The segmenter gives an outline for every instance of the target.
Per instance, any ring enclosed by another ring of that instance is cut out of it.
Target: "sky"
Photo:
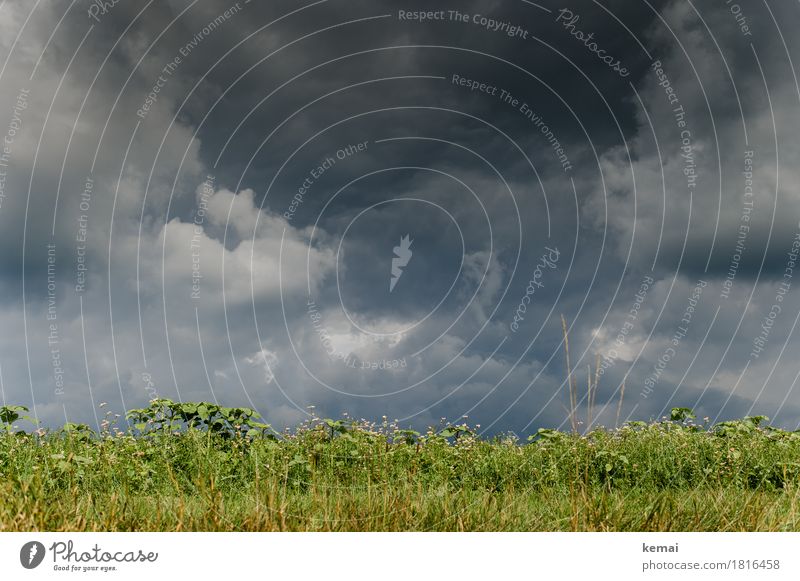
[[[312,416],[387,419],[415,428],[466,421],[484,433],[528,434],[541,427],[582,429],[662,417],[673,407],[688,407],[710,422],[759,414],[790,430],[800,426],[800,399],[797,325],[800,311],[800,88],[794,63],[800,64],[800,3],[667,0],[398,2],[170,0],[149,2],[0,0],[0,395],[4,405],[25,405],[44,427],[71,421],[97,427],[108,409],[121,416],[155,397],[253,407],[278,429],[294,426]]]

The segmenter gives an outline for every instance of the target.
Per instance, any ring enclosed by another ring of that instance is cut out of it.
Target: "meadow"
[[[696,422],[690,409],[675,408],[669,417],[650,423],[630,422],[616,430],[599,428],[583,434],[542,429],[524,442],[511,435],[483,439],[467,424],[438,426],[420,434],[391,423],[313,418],[295,429],[277,433],[248,408],[224,408],[211,404],[153,400],[148,408],[129,412],[130,428],[109,412],[98,433],[81,424],[67,424],[59,430],[26,432],[17,428],[27,410],[11,406],[0,409],[0,531],[695,531],[800,531],[800,434],[770,427],[763,416],[710,425]]]

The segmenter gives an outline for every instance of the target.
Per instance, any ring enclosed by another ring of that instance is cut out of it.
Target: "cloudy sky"
[[[800,167],[799,2],[581,1],[560,4],[522,0],[457,2],[177,0],[134,2],[0,0],[0,382],[3,403],[27,405],[46,426],[74,420],[94,426],[107,408],[121,414],[156,397],[254,407],[277,427],[293,426],[311,414],[395,419],[416,428],[467,417],[489,433],[569,426],[570,397],[561,316],[568,326],[569,361],[585,428],[587,377],[598,378],[592,421],[602,424],[657,417],[679,405],[715,420],[760,413],[793,430],[800,424],[800,398],[797,324],[800,317]]]

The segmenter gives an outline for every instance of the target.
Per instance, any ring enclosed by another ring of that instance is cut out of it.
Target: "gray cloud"
[[[317,4],[208,2],[120,3],[93,21],[82,8],[59,2],[44,7],[14,0],[0,7],[0,47],[3,57],[0,133],[16,122],[0,212],[0,370],[5,401],[32,405],[46,424],[68,419],[91,422],[101,400],[121,412],[157,395],[255,406],[277,425],[294,424],[314,405],[319,413],[394,417],[421,426],[466,415],[492,432],[565,425],[567,400],[559,314],[569,319],[572,362],[581,386],[598,353],[604,360],[596,421],[614,424],[621,383],[627,384],[622,418],[659,416],[672,405],[691,405],[712,418],[762,412],[789,426],[800,422],[795,396],[794,325],[800,306],[792,291],[780,291],[798,226],[797,131],[800,94],[792,64],[800,55],[788,28],[799,19],[796,6],[747,5],[747,32],[724,5],[712,8],[684,2],[573,2],[571,22],[557,5],[478,1],[402,7],[406,10],[460,10],[469,21],[401,21],[396,3]],[[414,251],[395,289],[388,290],[394,248],[408,234]],[[619,56],[631,74],[622,78],[594,52]],[[752,196],[745,196],[746,151],[753,152]],[[503,33],[502,22],[523,27],[516,38]],[[453,75],[477,82],[476,91],[454,81]],[[705,285],[695,303],[691,297],[699,280]]]

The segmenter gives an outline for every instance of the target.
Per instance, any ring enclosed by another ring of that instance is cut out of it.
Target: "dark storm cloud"
[[[398,417],[420,426],[466,415],[494,432],[564,424],[567,401],[559,314],[568,318],[574,367],[582,382],[596,352],[604,357],[598,422],[613,424],[621,383],[628,382],[623,418],[658,416],[671,405],[696,404],[703,415],[727,417],[769,407],[786,423],[798,423],[800,412],[785,396],[796,371],[788,361],[798,300],[779,293],[797,228],[798,91],[789,61],[800,59],[796,41],[775,23],[797,22],[796,7],[746,6],[747,32],[726,5],[698,7],[687,2],[572,2],[568,5],[475,1],[467,3],[297,2],[120,2],[94,20],[79,6],[63,17],[66,3],[36,9],[10,55],[3,77],[2,106],[9,113],[19,86],[33,89],[0,210],[2,325],[0,360],[7,399],[36,404],[39,415],[53,423],[65,416],[93,422],[92,406],[109,399],[117,410],[141,404],[154,394],[258,406],[272,422],[293,424],[310,404],[323,413]],[[652,60],[659,60],[684,109],[696,186],[688,189],[681,128]],[[47,242],[56,244],[58,368],[50,340]],[[7,54],[31,7],[22,1],[4,5],[1,47]],[[406,234],[413,238],[413,257],[390,292],[393,249]],[[398,12],[460,10],[468,21],[400,19]],[[744,157],[754,150],[752,210],[745,210]],[[78,250],[86,251],[87,287],[76,293]],[[598,50],[619,60],[626,77],[598,58]],[[696,307],[690,302],[698,279],[706,284]],[[91,205],[81,209],[88,176],[92,179]],[[76,240],[86,216],[88,243]],[[762,332],[779,301],[782,313]],[[749,230],[743,243],[739,234],[745,214]],[[65,385],[59,392],[55,368],[63,371]],[[759,355],[753,344],[770,345]]]
[[[560,95],[572,109],[600,148],[621,138],[606,129],[612,118],[602,98],[615,113],[623,129],[630,128],[632,106],[621,99],[630,89],[597,67],[585,49],[552,24],[553,16],[523,3],[502,3],[490,6],[484,4],[442,3],[437,9],[459,9],[466,13],[485,13],[499,20],[520,24],[530,33],[528,42],[486,31],[474,24],[397,22],[397,3],[357,3],[346,13],[328,2],[303,11],[260,31],[217,66],[214,58],[199,59],[187,67],[186,74],[209,72],[204,81],[226,97],[214,110],[208,132],[201,130],[205,150],[214,158],[229,133],[215,128],[233,128],[249,115],[226,154],[225,161],[237,170],[239,160],[248,158],[263,139],[265,126],[272,129],[290,112],[327,93],[349,85],[394,76],[467,74],[536,103],[537,113],[557,121],[560,139],[585,139],[581,129],[566,110]],[[456,90],[446,82],[420,81],[383,81],[339,93],[305,110],[295,124],[288,124],[265,151],[249,179],[256,184],[272,169],[272,160],[290,144],[299,144],[308,127],[320,127],[370,109],[426,104],[466,110],[512,131],[521,124],[518,113],[500,101]],[[440,113],[432,118],[400,112],[375,116],[364,121],[369,127],[379,123],[392,127],[400,123],[410,130],[423,127],[432,133],[448,128],[455,132],[469,124],[462,118]],[[628,56],[632,71],[644,55],[631,34],[606,34],[603,40],[608,52]],[[571,8],[600,36],[611,27],[611,16],[590,2],[581,2]],[[269,21],[298,7],[293,3],[246,8],[264,13],[244,25],[246,34],[259,30],[253,23]],[[638,8],[625,14],[629,27],[641,31],[655,17],[651,11]],[[474,129],[457,135],[469,145],[485,142],[492,134]],[[218,43],[234,44],[222,34],[199,49],[205,54],[222,56]],[[314,66],[314,71],[297,79],[255,109],[267,92]],[[517,134],[528,146],[536,142],[526,130]],[[350,24],[346,22],[381,15],[392,17]],[[324,136],[316,142],[333,147],[332,137]],[[525,69],[541,79],[541,84],[521,71]],[[191,20],[198,27],[207,12]],[[402,7],[407,10],[426,9],[426,5]],[[620,6],[609,6],[610,12],[620,12]],[[547,44],[564,54],[554,53]]]

